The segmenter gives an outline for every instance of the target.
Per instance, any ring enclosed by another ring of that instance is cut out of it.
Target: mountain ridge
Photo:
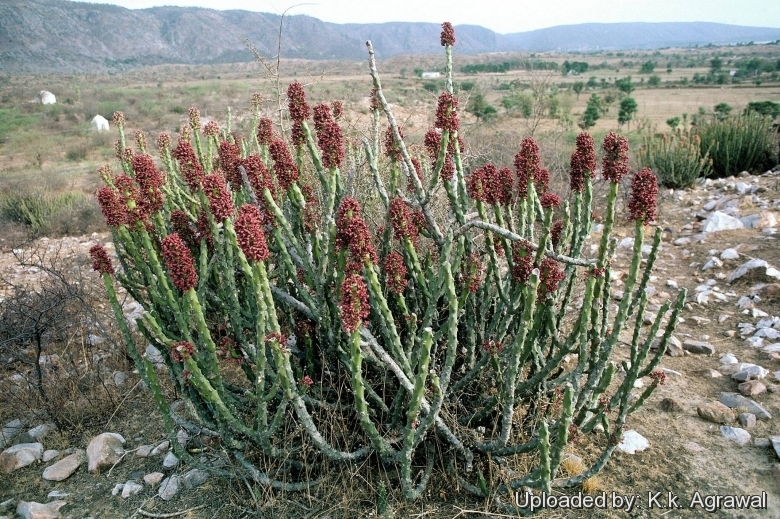
[[[125,69],[158,64],[209,64],[253,61],[254,55],[245,46],[246,41],[262,55],[269,57],[277,54],[280,15],[236,10],[221,11],[196,7],[158,7],[131,10],[119,6],[60,0],[4,0],[0,5],[0,72],[13,73],[67,72],[78,73]],[[780,28],[740,26],[707,22],[672,22],[660,23],[633,22],[629,23],[592,23],[560,26],[503,35],[477,25],[456,25],[457,49],[460,54],[523,51],[528,52],[648,49],[712,44],[716,45],[780,40]],[[371,24],[335,24],[304,15],[284,16],[281,46],[283,57],[313,59],[365,59],[365,39],[371,39],[378,56],[384,58],[406,54],[432,54],[440,52],[439,37],[440,25],[426,22],[390,22]]]

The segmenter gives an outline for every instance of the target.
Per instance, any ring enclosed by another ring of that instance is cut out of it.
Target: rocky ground
[[[686,287],[689,296],[673,342],[661,365],[668,379],[629,421],[625,452],[617,452],[601,476],[595,495],[606,491],[606,510],[546,510],[541,517],[708,517],[706,496],[766,496],[766,509],[730,509],[726,500],[714,517],[780,517],[780,266],[780,172],[710,181],[686,191],[661,190],[658,224],[666,231],[649,290],[648,323],[664,302]],[[111,416],[97,426],[66,434],[20,410],[3,408],[0,465],[0,518],[169,517],[244,517],[250,500],[257,517],[354,517],[375,514],[375,503],[358,502],[347,506],[325,496],[297,499],[295,494],[247,493],[243,483],[226,483],[181,463],[169,450],[170,445],[148,395],[139,388],[137,374],[114,367],[100,368],[121,401]],[[476,504],[430,501],[405,510],[401,504],[397,516],[434,517],[488,517],[488,513],[462,511],[482,509]],[[633,244],[631,225],[616,228],[619,240],[613,298],[622,298],[621,286]],[[0,256],[2,275],[17,282],[34,282],[40,274],[34,267],[20,267],[10,249]],[[95,241],[106,242],[105,235],[56,240],[70,255],[83,255]],[[598,445],[575,445],[570,453],[588,460]],[[27,373],[0,372],[4,383],[26,383]],[[631,509],[612,501],[612,495],[638,496]],[[627,338],[615,352],[615,362],[628,355]],[[671,495],[681,508],[657,508],[668,504]],[[127,303],[126,314],[132,317],[140,309]],[[54,240],[38,242],[38,246],[53,247]],[[179,438],[186,444],[191,439],[182,431]]]

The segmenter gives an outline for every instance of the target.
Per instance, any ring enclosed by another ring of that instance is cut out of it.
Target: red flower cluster
[[[140,221],[145,221],[149,215],[145,210],[149,209],[139,203],[140,195],[140,191],[132,178],[127,175],[123,174],[116,177],[114,181],[118,194],[118,200],[123,209],[126,219],[124,223],[131,224]]]
[[[534,183],[535,189],[538,195],[543,195],[548,190],[550,178],[548,169],[543,168],[539,168],[534,178]]]
[[[251,187],[259,201],[264,200],[263,193],[264,189],[268,188],[271,193],[274,194],[274,187],[270,173],[265,166],[260,156],[253,153],[241,161],[246,173]]]
[[[208,137],[217,137],[219,133],[219,125],[214,121],[208,121],[204,127],[204,134]]]
[[[409,238],[412,243],[416,245],[419,235],[419,230],[412,217],[412,213],[409,206],[400,198],[395,198],[390,201],[389,211],[389,215],[395,238],[402,242],[405,238]]]
[[[90,247],[89,253],[92,260],[92,269],[102,274],[114,275],[114,268],[105,248],[101,244],[97,244]]]
[[[341,167],[345,155],[342,131],[331,115],[331,110],[329,105],[323,103],[314,106],[314,114],[315,128],[317,132],[318,145],[322,153],[322,161],[324,166],[329,169]]]
[[[256,206],[249,204],[245,204],[240,207],[234,224],[238,242],[247,259],[255,261],[265,261],[269,256],[269,251],[262,225],[263,217],[260,211]]]
[[[385,276],[385,282],[389,290],[394,293],[401,294],[406,288],[408,284],[407,275],[407,270],[404,263],[403,257],[397,251],[392,251],[386,258],[383,265]]]
[[[551,242],[554,249],[558,246],[562,237],[562,234],[564,226],[564,221],[557,220],[553,225],[550,232]]]
[[[367,288],[364,281],[360,275],[356,274],[351,274],[343,282],[341,288],[341,300],[340,305],[341,317],[344,330],[350,334],[356,331],[362,323],[369,315],[370,309],[368,301],[368,295]]]
[[[197,108],[193,106],[188,111],[190,127],[195,131],[198,131],[200,128],[200,113]]]
[[[442,25],[442,29],[440,37],[441,45],[444,46],[453,46],[455,43],[455,34],[453,26],[450,22],[443,22]]]
[[[385,132],[384,143],[384,148],[385,154],[390,160],[396,162],[401,160],[401,149],[395,138],[391,127],[388,127]],[[404,138],[404,134],[399,126],[399,134],[402,140]]]
[[[437,160],[440,149],[442,137],[440,132],[433,128],[429,128],[424,137],[423,144],[431,161],[434,162]]]
[[[306,387],[306,388],[310,388],[314,383],[313,379],[308,375],[306,375],[300,380],[300,384]]]
[[[295,182],[299,180],[299,172],[285,143],[280,139],[276,139],[269,145],[269,151],[274,164],[274,169],[279,186],[285,191]]]
[[[343,115],[343,105],[344,107],[343,101],[332,101],[331,104],[332,115],[335,120],[339,120]]]
[[[649,376],[653,381],[653,386],[664,385],[667,379],[667,375],[664,371],[657,370],[650,373]]]
[[[458,104],[458,99],[448,92],[444,92],[439,96],[436,114],[435,126],[443,130],[446,130],[452,133],[459,130],[459,120],[457,112]]]
[[[192,249],[196,243],[195,236],[191,227],[189,218],[185,212],[181,210],[173,210],[170,217],[171,228],[173,232],[179,235],[185,243]]]
[[[265,337],[264,342],[268,343],[269,342],[277,342],[284,351],[286,348],[288,338],[284,334],[277,332],[269,334]]]
[[[563,271],[560,267],[557,261],[549,257],[545,257],[540,264],[540,279],[539,290],[543,293],[551,293],[557,290],[559,283],[564,279],[565,275]]]
[[[271,120],[267,118],[262,118],[258,121],[257,134],[257,138],[260,145],[268,145],[272,142],[273,134],[273,124]]]
[[[288,101],[288,106],[290,117],[293,121],[302,122],[309,118],[311,110],[307,102],[303,86],[298,82],[293,82],[288,87],[287,93]]]
[[[293,121],[291,127],[291,142],[297,149],[304,145],[306,141],[305,134],[303,130],[303,122],[297,121]]]
[[[512,247],[512,271],[513,279],[522,284],[526,284],[534,267],[533,263],[534,259],[532,251],[527,242],[522,240],[513,242]]]
[[[628,204],[628,208],[632,219],[641,219],[645,225],[656,219],[658,187],[657,179],[654,173],[648,168],[644,168],[634,175],[632,182],[631,193],[631,197]]]
[[[504,348],[504,344],[500,342],[492,340],[486,340],[482,345],[482,349],[486,352],[492,356],[499,354]]]
[[[539,147],[533,137],[526,137],[521,141],[520,150],[516,155],[514,161],[515,170],[518,181],[517,187],[519,198],[523,199],[528,196],[528,182],[536,179],[540,169]]]
[[[204,174],[203,169],[191,144],[181,139],[172,153],[174,157],[179,163],[180,170],[186,183],[192,191],[196,191],[200,187]]]
[[[217,222],[221,222],[233,215],[234,208],[230,194],[225,183],[225,178],[215,173],[204,177],[202,183],[203,187],[203,191],[209,202],[209,209]]]
[[[147,145],[145,135],[142,130],[139,129],[134,132],[135,141],[137,146],[141,152],[141,153],[145,153]]]
[[[185,360],[190,358],[194,355],[195,351],[193,344],[187,341],[181,341],[171,344],[171,357],[174,361],[179,362],[184,362]]]
[[[558,207],[561,205],[561,201],[560,197],[552,193],[544,193],[541,198],[540,202],[542,207],[546,209]]]
[[[472,252],[466,259],[465,265],[466,267],[466,277],[465,281],[468,289],[470,292],[475,293],[479,290],[482,279],[484,268],[482,263],[478,254]]]
[[[475,201],[487,202],[489,196],[488,191],[490,188],[485,168],[483,167],[475,169],[466,179],[466,187],[468,195]]]
[[[453,179],[455,171],[454,163],[453,162],[449,155],[447,155],[441,171],[441,178],[445,181],[449,182]]]
[[[589,175],[592,179],[595,175],[596,163],[595,145],[591,136],[586,132],[581,132],[576,139],[576,150],[572,155],[570,161],[570,187],[572,191],[579,192],[583,192],[585,185],[585,176]]]
[[[628,159],[629,144],[626,138],[610,131],[605,137],[603,143],[603,149],[605,154],[602,160],[602,174],[604,179],[614,183],[620,183],[623,177],[629,173]]]
[[[116,126],[124,126],[125,122],[125,118],[123,112],[119,111],[115,111],[112,117],[112,123]]]
[[[224,141],[219,144],[218,151],[219,161],[222,169],[225,173],[226,178],[231,185],[232,190],[237,191],[241,190],[243,184],[241,175],[238,168],[241,163],[241,150],[239,146],[228,141]]]
[[[158,149],[160,155],[164,155],[166,150],[170,150],[171,140],[170,135],[166,132],[160,132],[157,137],[157,141],[156,141]]]
[[[178,234],[174,233],[164,238],[161,243],[162,255],[170,277],[173,283],[181,292],[185,292],[197,286],[198,276],[194,266],[194,260],[192,254]]]
[[[117,227],[126,224],[128,219],[127,208],[119,198],[117,193],[111,187],[105,186],[98,189],[96,193],[96,197],[101,208],[103,214],[109,227]]]
[[[343,197],[337,214],[336,225],[337,229],[336,240],[337,249],[349,249],[351,259],[354,264],[349,269],[360,270],[366,257],[373,263],[378,263],[377,254],[374,246],[371,242],[370,233],[364,219],[360,216],[361,210],[359,203],[351,197]]]
[[[150,155],[145,154],[134,156],[132,163],[132,168],[142,196],[139,196],[138,203],[142,207],[141,212],[145,214],[152,214],[162,209],[164,201],[164,195],[161,189],[164,184],[164,178],[162,172],[157,169],[153,159]]]
[[[306,205],[302,219],[303,221],[304,227],[308,232],[313,233],[317,230],[320,216],[319,211],[319,200],[310,185],[302,185],[301,189]]]
[[[208,248],[211,249],[213,245],[213,237],[207,213],[205,210],[201,210],[198,215],[198,218],[196,222],[197,234],[196,241],[205,240]]]

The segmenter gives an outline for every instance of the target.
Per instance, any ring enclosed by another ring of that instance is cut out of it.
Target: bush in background
[[[755,172],[772,165],[773,159],[773,141],[770,131],[771,122],[769,118],[753,113],[748,114],[702,124],[693,130],[700,140],[700,149],[702,154],[708,153],[712,161],[712,176],[717,179],[737,174],[743,171]]]
[[[699,178],[709,176],[712,170],[711,161],[707,152],[702,157],[700,143],[698,135],[691,137],[688,133],[678,132],[676,134],[646,137],[639,151],[638,156],[641,166],[650,168],[657,174],[660,185],[674,189],[690,187]]]

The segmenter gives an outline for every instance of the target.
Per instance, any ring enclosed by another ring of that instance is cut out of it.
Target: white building
[[[42,90],[39,94],[39,98],[41,103],[45,105],[50,104],[55,104],[56,100],[55,95],[48,91]]]
[[[422,78],[425,79],[437,79],[441,77],[441,73],[439,72],[423,72],[422,74]]]
[[[109,131],[109,123],[105,118],[100,115],[96,115],[91,121],[91,125],[92,129],[98,131],[98,132],[103,131]]]

